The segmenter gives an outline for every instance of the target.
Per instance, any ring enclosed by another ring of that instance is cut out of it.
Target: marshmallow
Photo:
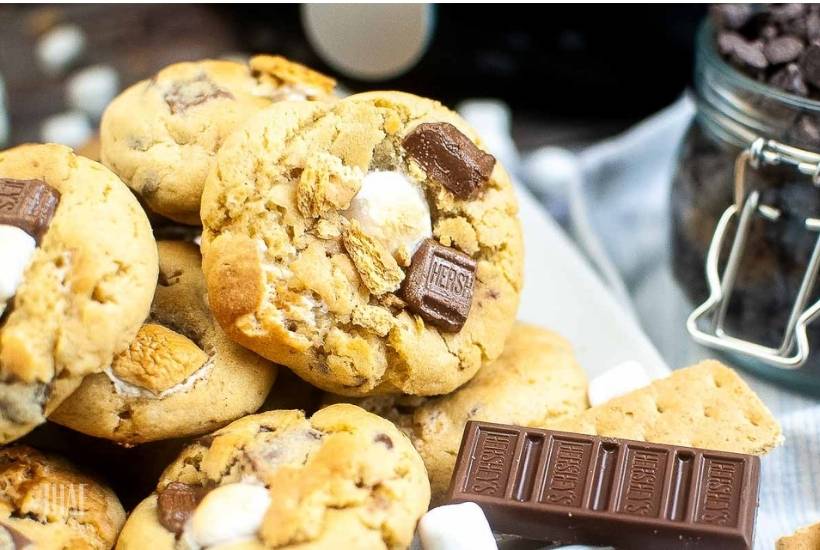
[[[36,56],[41,69],[48,75],[59,75],[81,55],[86,45],[85,35],[79,26],[71,24],[66,24],[55,27],[43,36],[36,45]]]
[[[409,258],[423,240],[432,236],[431,220],[429,206],[421,188],[402,173],[395,171],[375,171],[369,173],[363,178],[360,189],[353,199],[349,208],[345,213],[346,217],[357,220],[365,232],[382,242],[394,256],[401,249]]]
[[[418,532],[423,550],[497,550],[497,545],[484,513],[478,505],[472,502],[468,502],[460,504],[441,506],[428,511],[421,519],[418,526]]]
[[[264,486],[247,482],[240,482],[221,486],[208,493],[196,508],[185,530],[185,538],[193,543],[194,547],[200,546],[205,547],[232,542],[253,537],[261,525],[270,502],[269,492]]]
[[[590,381],[588,388],[588,396],[591,406],[595,406],[650,384],[651,380],[640,363],[631,360],[616,365]]]
[[[84,112],[94,119],[99,118],[109,103],[116,95],[119,89],[119,77],[117,72],[113,67],[106,65],[95,65],[81,70],[71,76],[67,83],[67,96],[68,104],[73,108]]]
[[[58,143],[74,148],[81,146],[89,140],[93,132],[91,126],[86,116],[81,111],[70,111],[49,117],[43,123],[41,127],[41,140],[48,143]]]
[[[2,315],[8,303],[14,296],[23,278],[24,272],[29,263],[36,248],[35,239],[18,227],[6,225],[0,225],[0,315]]]

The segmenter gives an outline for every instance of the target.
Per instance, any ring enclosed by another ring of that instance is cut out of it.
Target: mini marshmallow
[[[357,220],[365,232],[379,240],[395,255],[397,251],[402,250],[410,257],[423,240],[432,236],[431,220],[429,206],[421,188],[401,172],[393,171],[375,171],[369,173],[363,178],[361,187],[345,214],[347,218]]]
[[[86,42],[85,35],[79,26],[71,24],[64,24],[53,28],[40,38],[36,46],[36,56],[41,69],[47,74],[52,76],[60,74],[80,56],[85,48]]]
[[[0,315],[2,315],[8,303],[14,296],[22,281],[24,272],[29,263],[36,248],[35,239],[18,227],[6,225],[0,225]]]
[[[429,511],[421,518],[418,527],[418,532],[423,550],[497,550],[497,544],[482,509],[472,501],[460,504],[440,506]]]
[[[93,132],[91,126],[85,114],[79,111],[70,111],[49,117],[43,123],[41,127],[41,140],[48,143],[56,143],[66,145],[73,148],[79,147],[89,140]]]
[[[240,482],[221,486],[208,493],[196,508],[186,528],[185,536],[198,546],[207,547],[219,544],[228,543],[253,537],[261,525],[270,502],[268,490],[262,485],[245,482]]]
[[[594,378],[590,382],[588,388],[588,397],[591,406],[595,406],[650,384],[651,380],[642,365],[636,361],[631,360],[619,364]]]
[[[107,106],[116,95],[119,89],[119,75],[113,67],[106,65],[95,65],[81,70],[71,76],[67,83],[66,89],[68,104],[73,108],[84,112],[94,119],[99,118]]]

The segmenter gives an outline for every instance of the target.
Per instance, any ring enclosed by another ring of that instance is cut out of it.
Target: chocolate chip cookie
[[[133,85],[114,100],[103,115],[101,126],[101,156],[104,164],[120,176],[142,199],[150,209],[180,223],[199,225],[200,198],[204,180],[212,164],[214,154],[228,134],[253,114],[273,102],[330,99],[335,84],[332,79],[278,56],[252,57],[248,64],[231,61],[208,60],[174,64],[162,70],[152,78]]]
[[[472,380],[451,394],[432,398],[405,396],[372,396],[354,401],[357,405],[391,420],[408,435],[425,462],[430,477],[433,504],[443,503],[449,485],[465,425],[468,420],[479,420],[525,426],[548,427],[558,419],[579,413],[587,408],[587,381],[584,371],[577,362],[568,342],[556,334],[531,325],[517,323],[507,341],[502,355],[495,361],[482,368]],[[326,395],[326,402],[340,400],[338,396]]]
[[[81,473],[66,461],[55,456],[47,456],[27,446],[0,447],[0,548],[5,550],[74,549],[105,550],[112,548],[125,521],[125,513],[119,499],[108,487]]]
[[[135,509],[121,533],[118,550],[196,548],[224,545],[234,548],[367,549],[396,549],[409,547],[417,521],[429,507],[429,485],[422,460],[404,435],[392,423],[352,405],[340,404],[325,408],[307,419],[301,411],[279,410],[246,417],[189,446],[164,472],[155,492]]]
[[[157,249],[147,217],[128,188],[104,166],[74,154],[70,149],[57,145],[28,145],[0,152],[0,444],[16,439],[37,426],[87,375],[100,372],[132,341],[148,312],[157,279]]]
[[[292,103],[274,105],[259,113],[227,140],[218,153],[203,194],[203,261],[213,313],[230,338],[274,361],[289,367],[305,380],[328,391],[353,396],[389,393],[432,395],[447,393],[469,380],[481,367],[498,357],[515,318],[522,281],[522,243],[515,196],[508,176],[461,117],[434,101],[400,92],[371,92],[331,103]]]
[[[87,377],[79,388],[50,416],[50,420],[87,434],[127,444],[134,444],[164,439],[196,435],[211,431],[258,409],[267,395],[276,377],[276,366],[229,340],[213,320],[208,307],[200,254],[194,244],[161,240],[158,244],[160,265],[159,281],[149,317],[127,349],[104,372]]]

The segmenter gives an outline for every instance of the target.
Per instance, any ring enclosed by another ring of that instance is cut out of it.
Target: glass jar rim
[[[820,113],[820,101],[802,97],[754,80],[725,61],[719,54],[716,47],[715,29],[711,21],[707,18],[700,27],[697,38],[697,45],[698,55],[702,61],[716,70],[735,87],[781,102],[786,105],[804,110]]]

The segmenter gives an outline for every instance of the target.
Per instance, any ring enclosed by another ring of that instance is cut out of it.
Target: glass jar
[[[695,86],[697,113],[682,143],[672,189],[672,258],[674,275],[695,306],[701,305],[698,330],[692,328],[694,317],[690,318],[690,332],[702,335],[695,339],[732,355],[732,362],[785,384],[820,395],[820,321],[809,323],[805,338],[811,351],[805,360],[794,360],[801,340],[800,326],[812,312],[797,317],[820,298],[807,269],[820,265],[820,219],[820,189],[816,163],[820,161],[820,102],[795,96],[748,78],[721,59],[715,48],[712,27],[707,23],[697,35]],[[705,266],[717,228],[725,228],[723,243],[713,245],[713,285],[708,287]],[[762,356],[778,348],[784,358],[781,365]],[[738,254],[730,259],[730,251],[736,243]],[[809,262],[816,250],[818,264]],[[715,319],[723,314],[722,325]],[[748,217],[739,216],[748,209]],[[785,334],[795,335],[784,341]]]

